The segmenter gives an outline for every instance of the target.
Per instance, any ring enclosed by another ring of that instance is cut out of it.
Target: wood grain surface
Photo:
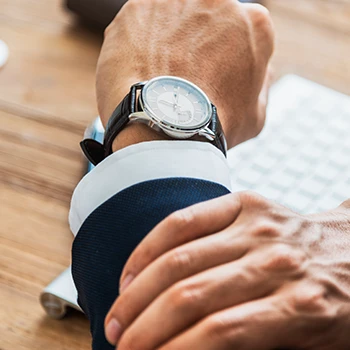
[[[74,312],[62,321],[52,320],[46,316],[39,303],[39,294],[45,286],[69,265],[72,238],[67,222],[70,197],[75,186],[84,172],[85,164],[78,145],[85,127],[97,115],[94,87],[95,67],[102,40],[101,36],[78,25],[75,18],[64,10],[60,0],[0,0],[0,38],[8,44],[10,51],[9,62],[0,72],[0,292],[0,350],[45,349],[90,349],[89,324],[83,315]],[[346,0],[293,0],[269,0],[268,4],[275,22],[277,36],[274,63],[276,78],[286,73],[297,73],[350,95],[350,3]]]

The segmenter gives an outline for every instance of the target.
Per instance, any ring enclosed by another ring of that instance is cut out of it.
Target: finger
[[[252,300],[263,297],[273,292],[294,275],[289,272],[272,274],[262,267],[266,263],[258,260],[262,257],[267,257],[270,250],[266,250],[263,255],[260,251],[251,254],[235,262],[223,265],[210,269],[178,283],[164,292],[127,328],[120,341],[121,348],[128,348],[131,344],[136,348],[147,350],[154,349],[210,314]],[[123,316],[122,310],[127,310],[127,306],[118,312],[118,318]],[[139,334],[145,335],[140,339]]]
[[[238,227],[234,230],[226,231],[205,237],[186,244],[174,249],[157,259],[143,270],[135,279],[131,285],[124,291],[113,305],[106,317],[105,321],[106,327],[113,318],[118,320],[125,330],[147,306],[163,292],[171,286],[182,280],[201,272],[209,269],[241,258],[248,250],[251,240],[247,238],[245,239],[239,234],[242,230]]]
[[[157,350],[175,350],[182,349],[205,350],[252,350],[269,350],[279,348],[296,348],[295,343],[299,336],[294,317],[289,318],[285,309],[287,305],[280,295],[254,301],[221,311],[209,316],[197,324],[158,348]]]
[[[174,248],[196,239],[222,230],[232,223],[236,218],[240,211],[240,200],[238,194],[230,194],[219,198],[198,204],[176,212],[171,215],[154,228],[145,238],[133,252],[125,266],[120,280],[121,292],[128,286],[135,276],[139,274],[146,266],[163,254]]]

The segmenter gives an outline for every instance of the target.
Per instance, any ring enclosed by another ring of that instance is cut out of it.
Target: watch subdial
[[[186,111],[179,111],[178,114],[178,120],[179,124],[185,125],[190,124],[193,120],[193,115],[190,110],[189,112],[188,110]]]

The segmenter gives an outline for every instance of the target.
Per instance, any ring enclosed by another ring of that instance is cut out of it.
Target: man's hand
[[[255,4],[241,4],[235,0],[129,0],[106,31],[105,38],[98,65],[97,76],[97,96],[99,110],[104,126],[115,108],[128,92],[132,84],[162,75],[173,75],[190,80],[204,90],[218,109],[218,113],[230,148],[258,134],[264,126],[269,82],[267,68],[273,49],[273,30],[268,11],[262,6]],[[122,148],[131,143],[149,140],[161,137],[150,129],[141,124],[133,124],[124,129],[117,139],[119,145],[115,148]]]
[[[349,209],[346,204],[331,212],[320,215],[302,216],[252,193],[238,193],[229,195],[176,212],[156,227],[135,250],[125,267],[121,280],[121,294],[106,317],[106,331],[108,339],[113,343],[119,338],[118,349],[167,350],[190,349],[213,350],[238,349],[269,350],[279,348],[292,348],[316,350],[349,350],[350,308],[350,224]]]

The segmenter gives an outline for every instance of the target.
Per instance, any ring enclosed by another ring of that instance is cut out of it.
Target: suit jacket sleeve
[[[115,349],[107,343],[104,334],[104,319],[109,309],[118,295],[119,279],[124,265],[134,249],[153,227],[171,213],[179,209],[229,193],[228,189],[220,184],[200,179],[176,177],[176,178],[157,179],[136,184],[123,190],[107,200],[91,213],[83,223],[78,232],[72,248],[72,273],[78,292],[78,301],[90,321],[94,350],[110,350]]]

